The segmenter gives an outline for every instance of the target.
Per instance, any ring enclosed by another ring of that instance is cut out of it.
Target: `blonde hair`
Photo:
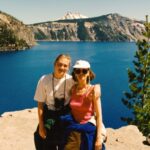
[[[71,58],[69,54],[61,54],[59,55],[58,55],[54,62],[54,66],[56,64],[59,59],[63,58],[67,58],[69,61],[69,67],[71,63]]]

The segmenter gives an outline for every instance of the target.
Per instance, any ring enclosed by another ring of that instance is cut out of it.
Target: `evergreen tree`
[[[8,28],[6,25],[0,25],[0,46],[5,46],[9,44],[10,43],[11,45],[14,41],[13,32],[9,29]]]
[[[9,28],[6,24],[2,24],[1,26],[0,24],[0,49],[21,49],[25,47],[27,48],[29,47],[25,40],[21,39],[18,38],[15,34],[13,30]]]
[[[122,100],[125,106],[131,110],[133,114],[133,117],[122,117],[121,119],[129,124],[133,124],[136,125],[143,134],[143,135],[147,136],[150,132],[150,45],[149,41],[150,37],[150,23],[148,23],[148,15],[146,20],[145,27],[145,31],[143,34],[145,35],[145,39],[142,40],[137,42],[137,46],[138,48],[135,54],[135,58],[133,62],[134,66],[134,70],[128,69],[129,89],[131,90],[128,92],[124,92],[124,97]]]

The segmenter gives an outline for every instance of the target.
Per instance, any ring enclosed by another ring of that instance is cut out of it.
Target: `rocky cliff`
[[[0,118],[0,149],[3,150],[35,150],[33,136],[33,134],[36,129],[38,123],[37,110],[36,108],[32,109],[28,109],[20,111],[4,113]],[[149,150],[150,148],[145,142],[145,137],[139,131],[136,126],[127,126],[117,129],[107,128],[107,136],[108,138],[106,144],[105,142],[106,148],[108,150]]]
[[[31,30],[28,26],[23,24],[22,22],[11,16],[5,13],[0,11],[0,51],[9,51],[25,49],[30,47],[34,45],[35,43],[34,35]]]
[[[110,14],[102,16],[93,18],[73,19],[62,20],[46,22],[30,25],[35,35],[35,39],[38,40],[61,41],[135,41],[138,39],[142,39],[143,37],[142,33],[144,30],[144,22],[131,19],[122,16],[118,14]]]

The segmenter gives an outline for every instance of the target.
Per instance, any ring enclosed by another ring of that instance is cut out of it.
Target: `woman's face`
[[[87,80],[88,75],[89,77],[89,69],[87,68],[77,68],[74,70],[75,74],[76,77],[78,82],[86,82]]]
[[[64,77],[68,70],[69,70],[70,60],[64,57],[61,57],[55,64],[54,68],[54,72],[55,76],[59,78]]]

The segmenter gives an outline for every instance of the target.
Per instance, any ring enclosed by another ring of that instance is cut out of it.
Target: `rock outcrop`
[[[35,108],[33,109],[27,109],[20,111],[4,113],[0,118],[0,149],[3,150],[35,150],[33,138],[33,134],[37,126],[38,120],[37,113],[37,109]],[[136,126],[127,126],[120,128],[115,130],[115,129],[108,128],[107,131],[108,138],[106,144],[106,146],[107,150],[149,150],[150,146],[146,145],[144,145],[145,138],[139,131]]]
[[[138,128],[136,126],[130,125],[128,126],[122,127],[118,129],[107,128],[108,142],[107,140],[106,146],[107,150],[146,150],[150,149],[150,144],[149,146],[147,145],[145,139],[146,141],[146,137],[143,136],[141,132],[139,132]]]
[[[144,26],[144,22],[131,19],[122,16],[118,14],[110,14],[102,16],[92,18],[72,19],[60,20],[47,22],[39,23],[31,25],[30,26],[32,29],[35,35],[36,40],[40,40],[59,41],[137,41],[138,39],[142,39],[144,38],[142,33],[145,29]]]
[[[36,44],[35,43],[34,35],[31,30],[27,25],[23,24],[23,23],[12,16],[9,15],[5,13],[0,11],[0,51],[7,51],[20,50],[28,48]]]

